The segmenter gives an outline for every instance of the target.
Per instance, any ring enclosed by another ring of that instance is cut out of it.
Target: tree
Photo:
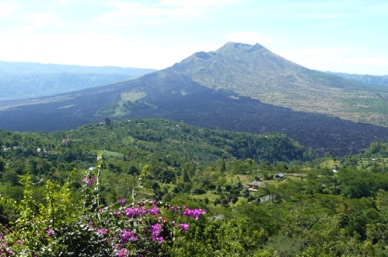
[[[0,172],[4,172],[5,168],[5,164],[4,159],[0,157]]]
[[[107,126],[111,126],[111,121],[107,116],[104,120],[104,122]]]

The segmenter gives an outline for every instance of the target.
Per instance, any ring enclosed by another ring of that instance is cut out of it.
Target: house
[[[260,200],[260,202],[264,202],[273,201],[275,198],[276,200],[276,195],[269,194],[271,195],[266,195],[259,198]]]
[[[266,187],[266,183],[259,181],[256,180],[248,184],[248,190],[251,191],[257,191],[257,189],[262,187]]]
[[[68,145],[72,140],[68,138],[66,138],[62,140],[62,144]]]
[[[278,173],[280,174],[276,174],[275,177],[276,178],[282,179],[285,178],[285,174],[283,173]]]

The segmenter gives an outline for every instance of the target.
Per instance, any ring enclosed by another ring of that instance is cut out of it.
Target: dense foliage
[[[180,123],[157,119],[114,122],[107,119],[103,123],[84,126],[75,130],[50,133],[25,133],[1,131],[0,172],[1,176],[0,191],[2,195],[0,207],[2,227],[2,256],[145,256],[387,256],[388,248],[388,143],[374,143],[364,153],[340,158],[327,155],[323,158],[318,158],[295,142],[280,134],[257,135],[200,129]],[[96,165],[95,155],[104,152],[105,162],[99,159]]]
[[[71,191],[67,182],[61,187],[49,180],[46,182],[44,203],[37,204],[33,197],[32,183],[29,175],[23,177],[24,197],[19,206],[12,205],[19,212],[19,216],[15,223],[6,233],[1,235],[0,256],[117,256],[121,257],[134,256],[162,256],[169,251],[175,240],[181,238],[180,234],[188,232],[189,228],[188,222],[191,217],[196,220],[207,211],[201,209],[191,209],[185,206],[181,208],[174,206],[164,206],[164,212],[173,212],[178,218],[170,221],[162,216],[159,202],[137,201],[134,187],[130,204],[126,204],[127,199],[122,198],[117,205],[104,206],[100,202],[100,175],[104,166],[103,154],[97,156],[97,174],[87,173],[83,180],[83,192],[82,201],[78,203],[71,203]],[[6,200],[2,199],[4,204],[10,204]],[[186,223],[177,223],[182,220]]]

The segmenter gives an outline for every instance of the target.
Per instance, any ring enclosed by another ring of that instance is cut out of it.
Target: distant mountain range
[[[357,74],[339,73],[331,73],[341,77],[354,80],[365,83],[373,85],[379,85],[388,86],[388,75],[384,75],[380,76],[363,74]]]
[[[214,52],[199,52],[167,69],[144,75],[136,79],[104,86],[49,97],[26,100],[0,102],[0,128],[14,130],[47,130],[70,129],[90,121],[103,121],[106,116],[112,119],[125,119],[156,117],[167,118],[198,126],[233,131],[243,131],[255,133],[270,132],[278,132],[285,133],[305,146],[321,154],[328,152],[335,154],[357,153],[376,141],[388,141],[388,123],[386,104],[384,100],[388,95],[388,88],[383,86],[374,86],[333,75],[308,69],[293,63],[271,52],[259,44],[251,45],[236,43],[229,43]],[[374,123],[380,126],[365,123]]]
[[[113,83],[131,79],[156,70],[149,69],[112,67],[97,67],[69,65],[47,64],[19,62],[8,62],[0,61],[0,100],[11,100],[54,95]]]

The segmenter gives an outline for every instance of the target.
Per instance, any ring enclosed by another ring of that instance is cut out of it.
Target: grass
[[[206,198],[208,199],[210,203],[212,203],[217,199],[219,198],[219,195],[216,194],[211,191],[207,191],[206,194],[198,195],[193,195],[193,198],[196,199],[201,200],[205,200]]]
[[[122,159],[124,156],[124,154],[117,152],[110,151],[106,150],[103,151],[103,152],[105,156],[107,159],[111,158],[118,159]]]

